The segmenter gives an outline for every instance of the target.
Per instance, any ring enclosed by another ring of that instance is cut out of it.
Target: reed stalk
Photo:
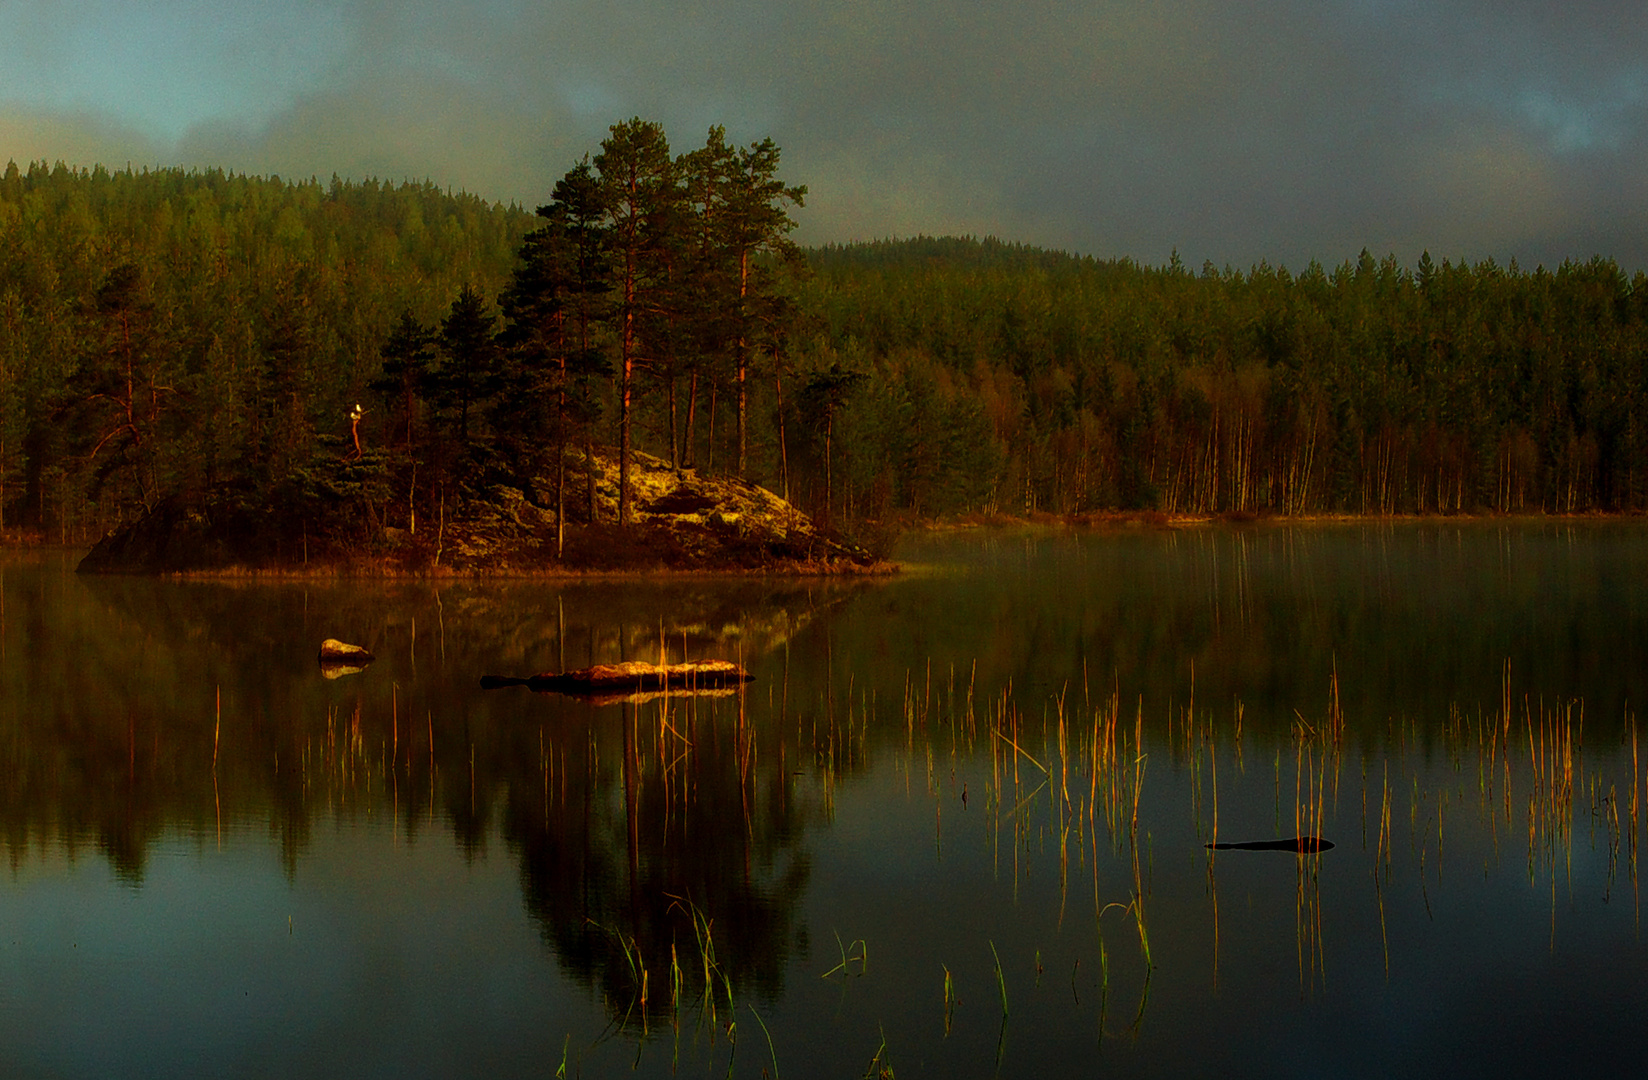
[[[835,934],[841,961],[823,974],[821,978],[826,980],[839,973],[844,976],[852,974],[850,965],[855,962],[860,966],[857,975],[861,977],[866,974],[868,957],[867,942],[863,939],[856,939],[850,943],[844,945],[838,931]]]
[[[763,1032],[769,1047],[769,1051],[773,1064],[773,1070],[772,1074],[773,1080],[780,1080],[779,1069],[775,1049],[772,1038],[766,1024],[752,1004],[748,1008]]]
[[[994,970],[998,987],[1002,1009],[1002,1015],[1004,1022],[1009,1014],[1008,996],[1001,962],[994,943],[990,940],[989,944],[994,961]]]

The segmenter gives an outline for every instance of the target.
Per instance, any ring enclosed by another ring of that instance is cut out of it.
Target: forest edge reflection
[[[1295,836],[1336,820],[1342,855],[1355,857],[1354,810],[1340,795],[1362,765],[1362,848],[1382,868],[1369,879],[1382,917],[1393,874],[1429,905],[1440,889],[1444,846],[1468,849],[1484,826],[1494,847],[1528,830],[1528,885],[1550,883],[1553,938],[1559,866],[1575,858],[1576,822],[1589,821],[1607,861],[1607,888],[1621,870],[1634,882],[1641,788],[1630,717],[1586,715],[1576,700],[1553,700],[1516,665],[1499,664],[1500,700],[1348,723],[1334,674],[1311,688],[1287,729],[1236,701],[1212,706],[1072,687],[1052,710],[1035,684],[1002,695],[916,667],[894,672],[906,687],[902,702],[848,666],[806,674],[791,698],[782,647],[847,615],[890,599],[878,592],[836,607],[803,604],[765,656],[761,682],[740,699],[555,706],[523,694],[496,708],[445,687],[486,660],[565,648],[581,635],[591,653],[657,653],[659,632],[643,614],[626,616],[607,595],[553,629],[523,640],[519,628],[556,610],[536,600],[486,648],[467,630],[498,617],[498,604],[448,592],[416,658],[435,673],[409,680],[414,650],[391,648],[366,680],[325,687],[313,672],[249,672],[259,634],[276,641],[308,624],[293,595],[272,605],[248,593],[204,619],[157,604],[164,630],[119,596],[59,623],[61,649],[42,649],[32,635],[9,635],[8,682],[33,672],[44,686],[72,686],[103,709],[103,724],[77,719],[97,750],[78,763],[86,789],[101,775],[107,815],[134,823],[128,839],[85,831],[66,798],[24,830],[10,852],[96,835],[118,872],[140,884],[143,845],[171,830],[210,837],[221,823],[259,819],[266,799],[248,777],[268,782],[268,821],[301,825],[283,841],[291,874],[314,821],[391,811],[407,838],[445,824],[471,855],[500,835],[517,854],[527,906],[561,965],[608,1000],[614,1021],[644,1030],[718,982],[717,1005],[782,997],[785,970],[806,948],[796,909],[813,873],[808,829],[832,820],[839,787],[879,761],[919,772],[925,755],[954,738],[960,762],[989,763],[991,778],[972,789],[994,812],[1001,877],[1016,882],[1047,834],[1058,838],[1062,896],[1081,868],[1093,873],[1095,920],[1118,993],[1123,961],[1144,986],[1136,1012],[1131,984],[1111,1035],[1137,1031],[1161,952],[1154,871],[1169,852],[1161,801],[1189,793],[1198,837],[1255,835],[1229,816],[1245,772],[1274,773],[1279,791],[1288,790],[1284,754],[1293,758]],[[1305,859],[1297,916],[1302,990],[1333,952],[1322,932],[1320,878]],[[44,713],[8,717],[16,763],[61,739],[47,762],[76,761],[66,736],[52,736],[52,696]],[[36,611],[7,584],[10,624],[41,629],[62,613],[45,575]],[[72,682],[67,642],[113,629],[118,639]],[[1207,872],[1218,975],[1219,882],[1233,867],[1208,855]],[[415,636],[406,618],[362,640],[409,643]],[[958,796],[936,777],[930,784],[935,819]],[[1135,884],[1124,893],[1099,872],[1118,858]],[[1461,785],[1478,778],[1477,814],[1462,814]],[[172,794],[177,812],[143,813],[144,801]],[[1154,849],[1134,833],[1141,815],[1157,829]],[[64,775],[35,767],[37,793]],[[76,712],[72,694],[57,694],[58,718]],[[1287,833],[1287,800],[1278,795],[1277,834]],[[178,792],[190,777],[210,779],[204,792]],[[273,770],[250,768],[257,756],[277,759]]]

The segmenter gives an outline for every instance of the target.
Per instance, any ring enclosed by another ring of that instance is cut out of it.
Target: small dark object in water
[[[534,691],[582,694],[660,690],[687,690],[733,686],[754,679],[741,666],[727,661],[712,660],[663,665],[634,661],[557,673],[546,673],[524,678],[487,675],[480,680],[483,690],[510,686],[525,686]]]
[[[1318,837],[1303,836],[1291,838],[1265,841],[1208,844],[1204,847],[1216,850],[1282,851],[1298,853],[1316,853],[1330,849],[1335,846],[1333,842]]]

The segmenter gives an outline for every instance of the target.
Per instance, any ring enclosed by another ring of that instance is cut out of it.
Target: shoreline
[[[851,564],[841,567],[816,566],[740,568],[700,568],[642,567],[618,569],[542,568],[410,569],[343,565],[261,568],[239,567],[157,572],[87,571],[93,575],[111,577],[137,577],[195,581],[367,580],[416,582],[423,581],[636,581],[676,579],[732,580],[764,578],[790,580],[821,579],[883,578],[903,573],[903,565],[893,561],[884,561],[866,566]]]
[[[964,515],[952,521],[933,521],[914,526],[906,532],[938,532],[1029,527],[1046,528],[1095,529],[1120,526],[1129,527],[1181,528],[1206,525],[1242,526],[1247,525],[1307,525],[1372,523],[1511,522],[1648,521],[1648,511],[1578,511],[1570,513],[1549,513],[1537,511],[1502,513],[1494,511],[1431,513],[1360,514],[1327,512],[1295,515],[1265,512],[1173,513],[1158,511],[1097,511],[1077,514],[985,515]]]
[[[673,567],[657,563],[611,568],[563,566],[426,567],[408,568],[373,561],[347,559],[342,561],[273,567],[234,565],[220,568],[161,571],[88,570],[100,576],[229,581],[286,580],[479,581],[638,581],[668,579],[883,579],[904,573],[907,567],[897,559],[879,559],[865,564],[845,559],[747,565]],[[1648,513],[1638,511],[1551,513],[1533,511],[1512,513],[1482,512],[1403,514],[1324,513],[1300,515],[1243,512],[1212,514],[1170,513],[1158,511],[1102,511],[1079,514],[973,515],[912,523],[900,531],[903,536],[1026,529],[1084,531],[1145,528],[1171,530],[1204,527],[1282,526],[1322,526],[1364,524],[1605,523],[1648,521]],[[94,545],[67,544],[8,529],[0,538],[0,552],[56,552],[82,560]]]
[[[99,569],[85,571],[92,576],[211,581],[301,581],[373,580],[382,581],[636,581],[670,579],[773,579],[777,580],[878,579],[899,575],[905,569],[899,561],[881,558],[865,564],[842,559],[787,562],[777,561],[760,566],[701,566],[673,567],[656,563],[614,568],[509,565],[457,568],[447,566],[410,568],[363,560],[314,561],[307,565],[261,566],[234,565],[212,568],[155,571]],[[92,546],[66,545],[56,542],[17,542],[11,537],[0,539],[0,555],[11,553],[58,554],[77,565],[90,552]]]

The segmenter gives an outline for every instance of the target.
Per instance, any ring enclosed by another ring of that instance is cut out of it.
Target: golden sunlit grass
[[[1056,858],[1060,924],[1071,897],[1092,903],[1089,945],[1096,955],[1098,1037],[1141,1031],[1160,950],[1183,949],[1182,931],[1152,938],[1152,850],[1162,857],[1163,817],[1187,809],[1204,859],[1214,987],[1219,986],[1222,947],[1219,867],[1234,857],[1214,846],[1255,837],[1243,815],[1275,799],[1274,835],[1293,844],[1292,918],[1300,995],[1325,991],[1335,950],[1322,886],[1327,871],[1366,874],[1370,918],[1377,918],[1385,977],[1400,960],[1387,927],[1387,908],[1408,905],[1436,914],[1464,852],[1482,851],[1480,836],[1525,869],[1527,884],[1550,894],[1554,943],[1559,882],[1572,876],[1576,843],[1590,842],[1605,859],[1609,887],[1624,874],[1635,897],[1644,790],[1635,722],[1627,718],[1618,747],[1587,748],[1584,705],[1519,696],[1507,667],[1496,708],[1424,720],[1351,721],[1335,662],[1317,705],[1261,724],[1239,700],[1212,710],[1194,696],[1163,710],[1139,697],[1124,703],[1117,680],[1095,696],[1086,680],[1028,704],[1012,684],[980,693],[975,665],[910,672],[892,713],[850,675],[801,708],[791,704],[787,682],[766,687],[767,701],[745,692],[717,702],[670,692],[623,708],[618,729],[590,726],[573,746],[566,731],[538,732],[536,802],[547,822],[566,809],[568,775],[577,783],[577,758],[623,749],[624,785],[670,814],[691,813],[712,764],[739,793],[721,827],[753,833],[763,801],[790,788],[764,789],[763,776],[803,777],[824,820],[831,818],[840,786],[871,769],[890,743],[901,753],[912,796],[931,798],[936,858],[958,842],[987,844],[994,871],[1016,892],[1036,859]],[[436,719],[427,712],[425,730],[400,722],[398,687],[391,703],[391,730],[376,740],[360,706],[330,709],[322,731],[298,747],[304,795],[339,812],[366,805],[375,792],[396,800],[425,779],[433,816],[437,786],[468,784],[475,804],[473,752],[436,754]],[[629,926],[590,924],[610,945],[630,1001],[614,1001],[618,1027],[649,1037],[649,1017],[667,1016],[679,1044],[682,1015],[697,1015],[707,1031],[733,1033],[739,1005],[710,912],[678,897],[686,936],[649,955]],[[1006,938],[990,938],[988,974],[1000,1005],[1004,1049],[1015,960]],[[837,956],[813,969],[826,980],[868,976],[868,942],[837,937]],[[943,965],[942,1018],[946,1036],[957,1023],[965,972]],[[1114,992],[1128,1003],[1119,1032],[1107,1027]],[[754,1007],[776,1072],[778,1040]],[[214,723],[213,743],[233,729],[227,714]]]

